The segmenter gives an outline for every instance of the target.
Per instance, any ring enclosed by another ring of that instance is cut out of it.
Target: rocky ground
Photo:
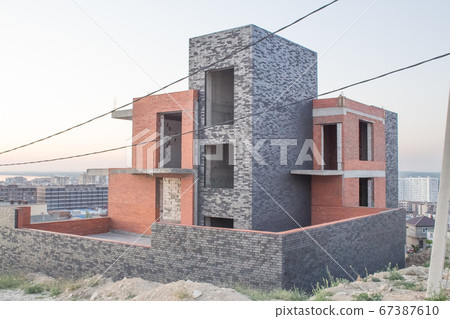
[[[102,279],[96,282],[94,277],[77,281],[63,282],[41,274],[31,274],[26,276],[26,284],[20,288],[0,290],[0,300],[111,300],[133,300],[154,301],[158,300],[227,301],[251,300],[249,297],[232,289],[218,287],[211,284],[188,281],[179,281],[166,284],[151,282],[138,278],[127,278],[114,282],[108,279]],[[428,271],[428,267],[412,266],[399,270],[392,269],[388,271],[376,273],[351,283],[338,281],[329,284],[328,288],[323,286],[315,290],[309,300],[325,300],[344,301],[373,299],[389,301],[394,300],[402,300],[413,301],[426,299],[426,290]],[[450,269],[446,268],[444,274],[444,281],[447,286],[445,298],[450,299]],[[36,290],[32,287],[44,287]],[[271,299],[282,299],[275,297]]]
[[[392,269],[388,271],[376,273],[363,279],[360,276],[355,282],[349,283],[338,283],[332,287],[320,290],[309,300],[328,300],[341,301],[364,300],[401,301],[417,301],[426,299],[426,292],[428,273],[428,267],[414,266],[415,265],[399,270]],[[445,268],[443,279],[447,289],[440,296],[436,296],[435,299],[449,299],[450,295],[450,269]]]
[[[96,277],[75,281],[61,282],[53,278],[40,274],[29,274],[26,279],[25,288],[7,289],[0,290],[0,300],[4,301],[21,300],[106,300],[114,301],[121,300],[139,300],[156,301],[171,300],[175,301],[180,300],[205,301],[211,300],[224,301],[231,301],[250,300],[249,298],[229,288],[222,288],[206,283],[200,283],[189,281],[179,281],[166,284],[151,282],[138,278],[126,278],[122,280],[114,282],[108,279],[102,279],[96,282]],[[42,291],[39,291],[30,293],[30,287],[43,287]]]

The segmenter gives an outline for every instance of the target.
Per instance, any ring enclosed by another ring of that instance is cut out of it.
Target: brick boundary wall
[[[110,231],[110,217],[97,217],[93,218],[76,220],[61,221],[53,222],[35,223],[23,226],[23,228],[33,229],[66,234],[70,234],[83,236],[102,233],[106,233]]]
[[[239,283],[254,287],[265,288],[298,287],[306,290],[326,276],[326,265],[334,277],[346,277],[333,263],[331,259],[301,230],[295,230],[278,233],[223,229],[197,226],[188,226],[158,223],[152,227],[152,247],[138,246],[71,235],[28,229],[17,229],[0,226],[0,247],[2,254],[0,260],[0,271],[5,272],[11,271],[40,272],[53,276],[74,278],[102,273],[128,248],[128,252],[104,275],[118,281],[126,277],[139,277],[150,281],[167,282],[183,279],[213,283],[222,286],[232,286]],[[366,267],[371,272],[383,269],[390,262],[404,268],[405,226],[404,211],[396,210],[307,228],[308,232],[351,273],[350,265],[364,276]]]
[[[17,228],[24,228],[33,229],[66,234],[70,234],[83,236],[102,233],[106,233],[110,231],[111,218],[107,217],[98,217],[86,219],[59,221],[53,222],[31,223],[30,207],[22,207],[17,209]]]
[[[393,210],[363,217],[349,219],[342,221],[308,227],[308,233],[317,241],[318,245],[303,231],[298,232],[287,232],[283,239],[283,247],[284,273],[283,280],[286,288],[297,287],[307,289],[322,280],[327,271],[335,278],[342,278],[349,279],[347,274],[318,246],[321,246],[355,279],[359,276],[364,277],[368,274],[385,269],[391,263],[392,267],[397,266],[401,268],[405,268],[405,241],[406,235],[405,210]]]

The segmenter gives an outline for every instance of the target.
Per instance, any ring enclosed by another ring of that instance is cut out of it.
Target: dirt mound
[[[420,266],[424,264],[426,262],[430,260],[431,250],[432,249],[429,249],[424,251],[410,255],[406,258],[406,267],[408,267],[413,265]]]
[[[112,301],[123,300],[158,301],[196,300],[203,301],[209,300],[222,301],[234,300],[232,301],[247,300],[251,299],[231,289],[218,287],[211,284],[188,281],[179,281],[166,284],[151,282],[138,278],[125,278],[122,280],[114,282],[109,279],[96,280],[96,277],[92,277],[77,282],[63,292],[57,299],[62,300],[108,300]]]
[[[160,286],[155,289],[145,292],[132,299],[135,300],[160,300],[158,301],[169,300],[173,301],[180,300],[185,300],[210,301],[214,300],[227,301],[247,301],[251,299],[239,293],[232,289],[226,288],[220,288],[208,283],[201,283],[181,280],[181,281],[174,282]]]

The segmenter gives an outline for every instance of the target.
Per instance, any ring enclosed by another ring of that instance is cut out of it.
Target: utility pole
[[[440,185],[437,208],[431,257],[427,290],[427,297],[430,298],[437,294],[439,294],[442,288],[441,284],[446,250],[446,242],[448,222],[448,214],[450,195],[450,91],[449,93],[449,97],[444,145],[443,159],[440,180]]]

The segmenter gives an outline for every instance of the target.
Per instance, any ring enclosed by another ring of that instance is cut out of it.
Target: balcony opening
[[[372,123],[365,122],[360,120],[359,125],[359,159],[362,161],[372,161],[373,159],[372,141],[373,137],[373,127]]]
[[[181,168],[182,140],[182,135],[171,137],[170,136],[176,135],[181,133],[182,125],[182,116],[181,112],[173,112],[171,113],[165,113],[159,115],[159,130],[160,136],[159,159],[159,168]]]
[[[228,122],[225,124],[233,124],[234,114],[234,69],[227,69],[223,70],[209,71],[206,74],[206,125],[213,125]]]
[[[359,206],[366,207],[374,207],[374,182],[373,178],[360,178],[359,181]]]
[[[215,227],[224,228],[234,228],[234,220],[232,219],[226,218],[206,217],[205,218],[205,226]]]
[[[210,188],[234,188],[234,152],[232,144],[219,144],[217,145],[205,145],[205,187]]]
[[[330,125],[323,125],[323,150],[324,170],[338,170],[338,162],[337,158],[338,154],[338,143],[337,124]]]

